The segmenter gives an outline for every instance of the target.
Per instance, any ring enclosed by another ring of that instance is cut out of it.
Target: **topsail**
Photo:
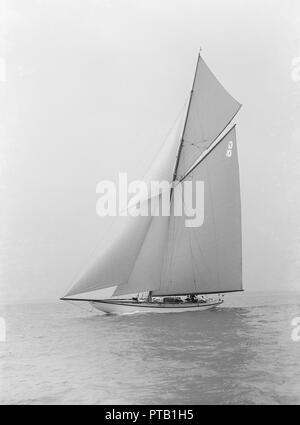
[[[195,76],[190,98],[190,102],[184,130],[179,150],[179,155],[176,166],[174,177],[179,181],[199,157],[218,137],[225,129],[236,115],[241,106],[225,89],[208,67],[201,56],[199,54]]]

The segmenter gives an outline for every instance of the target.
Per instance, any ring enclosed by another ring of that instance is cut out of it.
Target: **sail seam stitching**
[[[211,184],[210,179],[210,174],[208,170],[208,167],[206,167],[207,174],[208,178],[208,184],[210,196],[210,201],[212,209],[213,227],[214,231],[214,235],[216,247],[216,254],[217,268],[218,284],[220,287],[220,280],[219,261],[219,257],[218,240],[216,232],[216,228],[215,213],[214,204],[212,196]]]

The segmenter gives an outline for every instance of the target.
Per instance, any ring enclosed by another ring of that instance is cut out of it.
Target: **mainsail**
[[[187,176],[184,180],[199,181],[204,181],[204,221],[201,227],[186,227],[186,215],[175,216],[172,208],[168,226],[167,237],[165,238],[163,263],[158,262],[151,262],[157,276],[155,281],[149,282],[142,268],[138,267],[139,258],[134,268],[140,268],[140,273],[134,279],[116,289],[114,295],[121,295],[140,291],[152,290],[154,296],[187,294],[192,293],[209,293],[232,292],[242,290],[242,255],[241,232],[241,216],[239,175],[235,127],[233,127]],[[180,190],[180,185],[177,185],[174,190]],[[152,257],[149,250],[149,263]],[[154,241],[152,249],[157,246]],[[153,217],[154,222],[159,217]],[[161,234],[160,238],[166,236]]]
[[[168,238],[168,246],[161,278],[160,286],[152,295],[173,295],[187,293],[215,293],[242,290],[242,254],[241,231],[241,213],[239,175],[235,126],[221,140],[201,162],[188,175],[185,180],[198,181],[204,181],[204,221],[201,227],[186,227],[185,216],[177,217],[171,214]]]
[[[116,286],[115,296],[125,295],[138,292],[151,291],[157,296],[196,293],[212,293],[242,291],[242,264],[241,217],[239,175],[235,125],[222,138],[221,136],[239,110],[241,105],[230,96],[212,73],[199,54],[193,86],[185,122],[180,122],[175,133],[169,138],[155,164],[147,175],[146,182],[149,183],[152,179],[174,181],[175,185],[172,195],[171,214],[167,217],[160,214],[144,217],[120,217],[123,223],[116,233],[95,257],[92,263],[73,286],[66,296],[70,296]],[[202,181],[204,185],[204,223],[199,227],[186,227],[186,215],[175,216],[173,206],[175,197],[180,189],[179,181]],[[161,194],[156,194],[158,209],[161,202]],[[147,204],[151,199],[143,199]]]

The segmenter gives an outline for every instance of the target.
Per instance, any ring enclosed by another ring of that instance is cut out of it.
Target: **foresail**
[[[185,110],[180,113],[180,114],[176,120],[164,143],[152,163],[150,168],[144,177],[143,180],[149,188],[151,182],[156,181],[162,182],[163,181],[172,182],[175,161],[178,148],[183,130],[185,114]],[[158,195],[158,193],[154,193],[154,196]]]
[[[168,238],[169,223],[170,217],[161,215],[161,197],[156,206],[156,210],[159,215],[153,216],[147,233],[127,283],[124,285],[117,286],[113,296],[130,294],[149,291],[160,287],[161,276],[163,263],[166,250],[166,242]]]
[[[156,277],[154,269],[159,267],[163,257],[162,253],[158,256],[159,239],[163,233],[164,221],[169,217],[151,217],[150,215],[146,217],[141,216],[133,217],[128,214],[128,216],[115,218],[111,233],[108,235],[107,239],[102,241],[101,246],[88,267],[67,293],[66,297],[94,291],[119,285],[135,282],[139,273],[139,265],[144,264],[149,274],[149,278],[144,280],[144,284],[151,281],[151,276]],[[152,205],[156,203],[155,198],[160,199],[159,193],[152,194],[154,199],[150,200],[150,185],[152,181],[166,181],[171,182],[174,164],[182,130],[183,124],[183,114],[180,114],[161,149],[160,155],[156,157],[143,180],[146,184],[147,192],[140,194],[139,202],[143,204],[148,204],[149,212]],[[157,258],[159,265],[155,265],[155,260],[151,261],[154,274],[151,274],[150,267],[146,264],[148,259],[143,253],[147,251],[151,255]],[[147,236],[149,228],[152,232]],[[154,231],[154,239],[151,238]],[[130,209],[134,209],[134,204]]]
[[[170,220],[167,249],[162,273],[160,289],[153,292],[153,296],[192,293],[207,293],[237,291],[242,290],[242,260],[240,192],[238,163],[235,128],[233,128],[211,151],[187,177],[186,180],[199,181],[204,181],[204,221],[201,227],[186,227],[186,216],[177,217],[172,215]]]
[[[143,201],[157,196],[162,193],[163,189],[158,185],[153,185],[154,182],[172,182],[175,161],[183,129],[185,115],[182,110],[168,134],[163,144],[148,170],[143,179],[145,190],[140,193],[140,199]]]
[[[182,139],[182,145],[180,149],[175,172],[175,176],[177,180],[181,179],[200,156],[217,138],[226,128],[240,109],[241,105],[227,92],[208,67],[201,56],[199,56],[195,76],[187,117]]]
[[[89,266],[85,270],[66,295],[67,297],[123,284],[127,282],[146,235],[151,222],[151,216],[141,216],[135,217],[129,215],[125,217],[119,217],[115,226],[106,241],[102,241],[102,245]]]

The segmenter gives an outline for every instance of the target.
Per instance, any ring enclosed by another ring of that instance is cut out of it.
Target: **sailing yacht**
[[[160,150],[155,162],[145,178],[147,185],[153,180],[166,180],[171,183],[170,198],[171,207],[169,216],[157,215],[120,217],[121,225],[111,234],[85,270],[61,300],[88,302],[96,309],[106,313],[123,314],[140,312],[145,313],[155,313],[199,311],[215,308],[223,303],[225,293],[242,291],[242,263],[241,208],[238,158],[236,138],[236,125],[230,125],[242,106],[225,89],[206,64],[201,54],[199,53],[192,88],[186,109]],[[176,196],[181,196],[181,183],[186,181],[194,183],[200,181],[204,182],[204,219],[202,225],[197,227],[187,227],[184,215],[177,215],[172,207]],[[112,292],[110,297],[95,297],[91,294],[111,287]],[[163,194],[160,191],[156,196],[159,202]],[[146,198],[140,202],[150,203],[151,199]]]

